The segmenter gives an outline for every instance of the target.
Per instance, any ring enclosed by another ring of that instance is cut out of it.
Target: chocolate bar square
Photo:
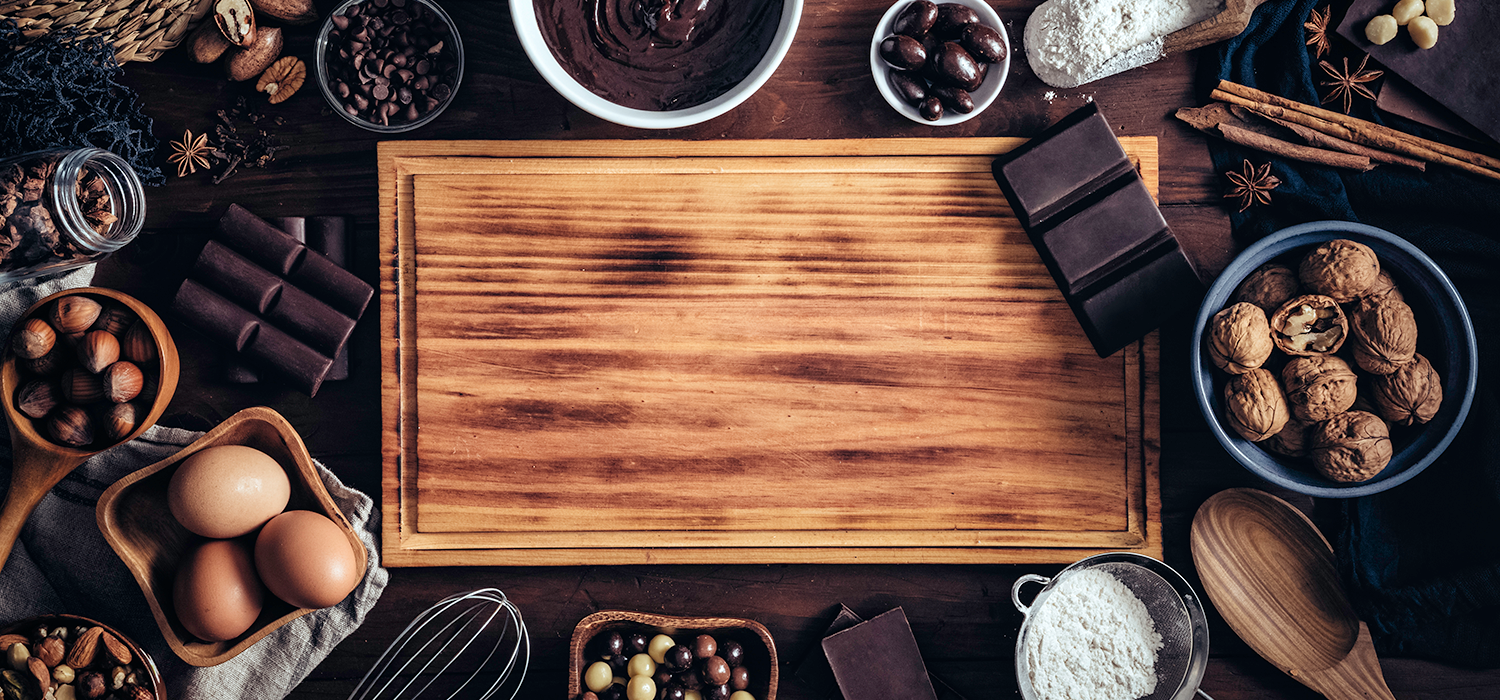
[[[846,700],[887,700],[894,697],[909,700],[936,700],[936,695],[903,609],[898,607],[872,619],[825,638],[822,645],[841,692]]]

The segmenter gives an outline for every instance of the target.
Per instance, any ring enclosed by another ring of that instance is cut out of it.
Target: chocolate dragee
[[[1089,104],[1066,117],[1026,145],[997,159],[992,167],[996,179],[1100,357],[1110,355],[1159,326],[1163,320],[1202,295],[1202,285],[1137,172],[1095,104]]]

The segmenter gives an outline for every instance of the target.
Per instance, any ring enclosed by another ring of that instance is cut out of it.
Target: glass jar
[[[108,151],[96,148],[56,148],[0,159],[0,284],[66,271],[100,260],[133,240],[140,230],[146,213],[143,185],[127,161]]]

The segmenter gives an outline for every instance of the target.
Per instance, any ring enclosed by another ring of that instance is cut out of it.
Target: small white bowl
[[[621,106],[594,93],[574,79],[557,61],[540,30],[533,0],[510,0],[513,23],[522,46],[530,61],[547,82],[574,105],[593,115],[621,125],[651,129],[666,129],[694,125],[722,115],[745,101],[769,79],[789,50],[798,26],[803,7],[803,0],[784,0],[780,23],[765,56],[741,82],[727,92],[705,103],[680,110],[662,111],[643,110]]]
[[[999,33],[1007,48],[1005,59],[990,66],[985,80],[979,89],[970,93],[976,107],[969,114],[961,114],[945,108],[943,117],[932,122],[922,117],[917,107],[906,102],[898,96],[891,82],[891,73],[896,70],[881,57],[879,47],[883,39],[894,34],[893,27],[896,16],[915,0],[901,0],[889,8],[878,24],[871,41],[870,60],[872,75],[879,91],[892,108],[912,121],[929,126],[947,126],[961,123],[979,115],[996,99],[1006,80],[1014,51],[1004,24],[998,15],[985,0],[932,0],[940,5],[949,3],[962,4],[975,10],[983,23],[993,28]]]

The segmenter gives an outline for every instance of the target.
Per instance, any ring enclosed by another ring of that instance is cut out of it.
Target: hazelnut
[[[1242,302],[1250,303],[1260,307],[1269,315],[1274,313],[1289,300],[1298,295],[1300,284],[1295,273],[1290,267],[1277,263],[1268,263],[1258,268],[1241,282],[1232,300],[1237,303]]]
[[[1274,375],[1267,370],[1256,368],[1236,376],[1225,385],[1226,422],[1248,441],[1257,442],[1270,438],[1282,430],[1288,420],[1288,408],[1286,398]]]
[[[1343,344],[1347,334],[1348,321],[1337,303],[1330,297],[1315,295],[1303,295],[1287,302],[1269,319],[1275,345],[1285,353],[1295,356],[1306,356],[1336,352]]]
[[[1309,422],[1322,421],[1349,410],[1355,401],[1357,393],[1357,377],[1347,363],[1337,357],[1328,355],[1295,358],[1282,369],[1282,378],[1291,412],[1298,420]]]
[[[1310,293],[1329,297],[1340,303],[1351,301],[1361,295],[1374,283],[1380,272],[1379,260],[1371,248],[1361,243],[1343,239],[1324,242],[1304,257],[1299,268],[1299,277],[1302,284]]]
[[[144,379],[141,370],[135,365],[128,361],[118,361],[106,368],[102,374],[102,385],[105,398],[114,403],[124,403],[137,397],[142,390]]]
[[[112,305],[105,308],[90,330],[104,330],[119,338],[134,323],[135,317],[133,313],[123,306]]]
[[[77,687],[79,695],[88,700],[95,700],[104,696],[108,690],[103,674],[96,672],[88,672],[77,676]]]
[[[1314,426],[1310,432],[1311,442],[1310,452],[1314,465],[1323,476],[1336,482],[1356,482],[1368,480],[1379,474],[1392,458],[1392,449],[1387,426],[1380,418],[1367,412],[1351,411],[1333,417]]]
[[[34,360],[42,357],[52,350],[56,341],[56,334],[51,326],[44,320],[40,318],[31,318],[26,321],[15,337],[13,343],[14,352],[20,357],[25,359]]]
[[[48,637],[36,646],[35,657],[41,660],[49,669],[62,663],[65,653],[64,641],[55,637]]]
[[[118,360],[120,355],[120,348],[119,343],[114,334],[101,330],[87,332],[78,348],[78,356],[81,363],[90,373],[98,374]]]
[[[57,410],[48,424],[48,432],[55,441],[61,444],[74,447],[83,447],[93,442],[94,434],[92,422],[87,412],[77,406],[65,405]]]
[[[61,685],[71,684],[77,675],[74,668],[66,664],[60,663],[52,668],[52,677],[55,682]]]
[[[102,400],[104,396],[102,378],[81,368],[74,367],[67,370],[62,374],[60,386],[63,397],[68,401],[75,404],[89,404]]]
[[[155,361],[157,357],[157,348],[155,340],[144,321],[138,321],[126,331],[122,341],[122,352],[125,358],[139,365]]]
[[[1211,358],[1220,369],[1232,374],[1240,374],[1259,367],[1270,357],[1275,345],[1272,339],[1266,312],[1254,304],[1241,302],[1224,309],[1217,313],[1210,322],[1208,344]]]
[[[50,317],[51,324],[58,333],[67,336],[84,333],[96,322],[102,310],[102,306],[91,298],[80,295],[69,295],[58,299],[53,305]]]
[[[113,443],[118,442],[133,432],[140,422],[142,414],[142,409],[138,404],[129,402],[112,405],[105,414],[102,427],[107,440]]]
[[[17,410],[29,417],[35,419],[41,419],[51,412],[61,401],[61,394],[56,383],[45,379],[38,379],[27,383],[18,390],[15,399]]]
[[[61,370],[63,366],[61,351],[55,345],[52,350],[41,357],[33,360],[21,359],[20,363],[31,373],[39,375],[49,375],[54,374]]]
[[[1378,297],[1366,297],[1359,300],[1349,314],[1351,344],[1355,361],[1361,369],[1376,375],[1387,375],[1412,362],[1416,350],[1417,328],[1412,309],[1402,301],[1386,295]]]
[[[1374,377],[1370,383],[1373,402],[1380,416],[1394,424],[1406,426],[1428,422],[1437,414],[1443,399],[1442,379],[1424,356],[1416,354],[1413,362],[1387,375]]]

